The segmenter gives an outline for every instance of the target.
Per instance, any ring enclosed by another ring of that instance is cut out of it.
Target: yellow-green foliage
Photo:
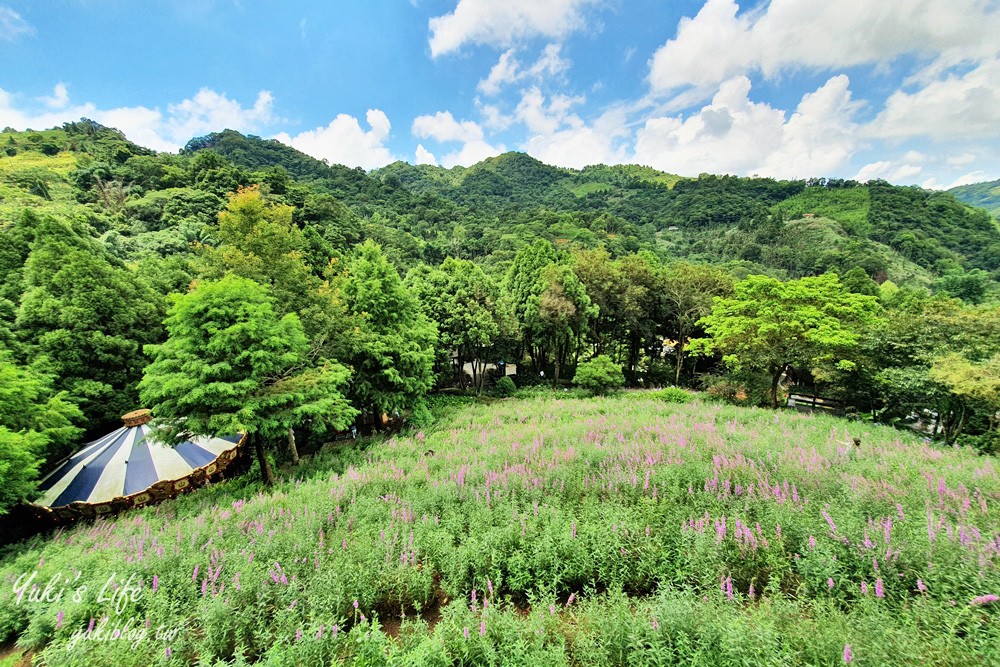
[[[33,150],[20,150],[14,157],[3,153],[5,134],[0,134],[0,229],[16,219],[24,208],[42,209],[55,214],[67,214],[80,207],[73,197],[73,189],[68,179],[68,174],[77,167],[77,156],[65,150],[52,157]]]
[[[850,233],[859,236],[867,236],[869,230],[867,221],[870,204],[869,189],[864,187],[848,188],[809,187],[802,192],[782,202],[775,207],[789,219],[799,218],[810,214],[820,217],[829,218],[838,222]]]

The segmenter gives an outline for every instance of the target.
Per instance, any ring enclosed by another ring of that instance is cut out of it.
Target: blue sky
[[[398,160],[467,165],[506,150],[523,150],[548,163],[577,168],[594,163],[637,163],[688,176],[704,172],[788,177],[830,176],[940,187],[1000,178],[1000,8],[996,0],[770,0],[343,0],[336,2],[240,0],[0,0],[0,126],[43,128],[85,116],[120,129],[132,140],[158,150],[175,151],[193,137],[228,128],[278,139],[320,159],[370,169]]]

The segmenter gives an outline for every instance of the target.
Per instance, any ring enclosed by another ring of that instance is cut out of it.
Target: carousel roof
[[[61,507],[76,502],[94,504],[135,496],[161,483],[182,480],[203,469],[215,470],[213,465],[223,453],[227,461],[242,439],[241,435],[218,437],[198,437],[175,446],[169,446],[154,442],[148,437],[152,430],[148,423],[151,418],[147,409],[124,415],[125,426],[95,441],[88,443],[78,452],[67,459],[40,483],[41,497],[36,504],[48,507]]]

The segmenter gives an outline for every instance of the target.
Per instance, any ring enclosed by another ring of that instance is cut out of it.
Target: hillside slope
[[[1000,217],[1000,180],[978,183],[952,188],[948,191],[957,199],[969,205],[987,209],[993,217]]]

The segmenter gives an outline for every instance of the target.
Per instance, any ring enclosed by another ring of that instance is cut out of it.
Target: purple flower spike
[[[970,604],[973,606],[983,606],[991,604],[1000,601],[1000,596],[993,594],[988,594],[973,598]]]
[[[853,653],[850,644],[845,644],[843,655],[843,660],[845,664],[850,664],[853,660]]]

